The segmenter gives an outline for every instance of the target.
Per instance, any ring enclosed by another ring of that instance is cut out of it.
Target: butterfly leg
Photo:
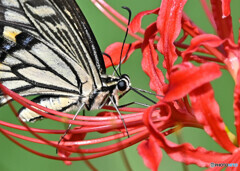
[[[123,117],[122,116],[115,102],[114,97],[109,96],[109,98],[114,107],[118,113],[122,121],[124,127],[126,131],[126,133],[129,139],[130,136],[127,129],[126,124]]]
[[[62,140],[67,134],[70,129],[71,129],[72,125],[73,124],[69,124],[67,129],[66,130],[64,134],[63,134],[58,142],[58,145]],[[75,120],[78,115],[83,108],[85,104],[86,103],[82,103],[78,110],[75,114],[72,120]]]

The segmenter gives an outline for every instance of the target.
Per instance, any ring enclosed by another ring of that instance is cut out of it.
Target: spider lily
[[[149,138],[141,142],[138,147],[139,153],[142,157],[146,165],[152,170],[157,170],[162,157],[159,146],[174,160],[188,164],[195,164],[201,167],[210,167],[210,163],[231,163],[240,164],[240,158],[239,145],[240,141],[239,98],[240,78],[239,74],[240,38],[235,44],[232,23],[230,1],[222,0],[224,1],[211,0],[209,5],[205,0],[201,0],[202,6],[216,34],[209,34],[203,31],[199,26],[195,25],[183,11],[184,5],[188,2],[185,0],[163,0],[160,5],[160,8],[141,12],[134,17],[129,27],[130,35],[137,39],[132,43],[130,54],[136,49],[140,48],[142,52],[142,68],[146,74],[150,77],[150,88],[157,93],[164,96],[157,104],[150,107],[144,111],[143,117],[143,121],[150,133]],[[210,83],[221,76],[221,70],[227,70],[235,82],[234,99],[234,111],[236,132],[236,136],[229,131],[220,115],[220,111],[219,106],[214,96],[214,91]],[[167,139],[165,136],[185,126],[201,128],[219,144],[219,145],[228,152],[224,153],[209,151],[202,147],[194,148],[190,143],[176,144]],[[122,46],[121,43],[114,43],[107,48],[106,53],[115,56],[115,62],[118,63],[118,55]],[[157,15],[157,19],[145,29],[141,28],[141,21],[144,15]],[[166,75],[157,67],[159,56],[157,51],[161,53],[164,59],[162,64],[166,71]],[[160,127],[154,123],[153,115],[158,111],[161,120]],[[95,2],[97,6],[108,7],[106,3],[100,0]],[[163,132],[161,128],[166,128],[166,124],[170,130]],[[182,58],[181,63],[176,64],[177,58]],[[192,61],[198,63],[198,66],[193,65]],[[109,14],[101,8],[107,17]],[[185,40],[191,38],[190,44]],[[120,16],[121,21],[127,23]],[[129,47],[126,44],[125,50]],[[237,170],[237,168],[227,168]],[[211,169],[220,169],[221,167]],[[180,36],[181,30],[183,34]]]
[[[211,0],[211,10],[204,0],[201,1],[205,11],[213,27],[216,31],[216,35],[206,33],[193,23],[183,11],[186,0],[162,0],[160,8],[144,11],[136,15],[129,26],[129,34],[137,40],[132,43],[129,51],[129,44],[125,44],[123,53],[128,55],[124,62],[128,59],[135,50],[140,48],[142,52],[142,69],[150,78],[150,88],[163,97],[158,97],[158,103],[147,108],[120,108],[121,112],[130,112],[130,114],[123,115],[130,137],[121,141],[120,139],[127,134],[117,113],[107,111],[100,113],[96,116],[79,116],[73,121],[73,115],[54,111],[38,105],[9,90],[0,84],[1,90],[7,95],[11,96],[15,101],[45,117],[63,123],[77,125],[74,129],[70,130],[58,145],[58,139],[54,141],[45,138],[40,134],[59,134],[59,138],[66,130],[60,130],[33,128],[22,122],[23,126],[0,121],[0,131],[8,138],[21,147],[40,156],[57,160],[62,160],[67,164],[71,164],[71,161],[92,159],[116,152],[139,142],[138,150],[146,166],[153,170],[157,170],[162,158],[161,148],[174,160],[188,164],[195,164],[201,167],[209,167],[211,163],[235,163],[240,164],[240,154],[239,149],[240,137],[239,100],[240,96],[239,58],[240,51],[239,46],[240,39],[237,45],[233,40],[232,21],[230,7],[230,2],[225,0],[221,1]],[[221,76],[221,69],[228,70],[235,82],[234,99],[234,111],[237,136],[233,135],[227,128],[220,115],[219,107],[214,97],[214,91],[209,83]],[[202,129],[218,143],[227,153],[209,151],[202,147],[194,148],[190,143],[176,144],[168,140],[166,136],[184,127],[193,127]],[[92,2],[108,17],[122,29],[126,30],[128,21],[102,0],[93,0]],[[24,145],[18,139],[51,146],[58,149],[58,156],[51,154],[45,154]],[[113,58],[114,64],[119,65],[119,56],[123,43],[114,43],[107,48],[105,52]],[[141,20],[146,15],[157,15],[157,19],[145,29],[141,28]],[[114,131],[114,135],[107,135],[101,138],[91,139],[85,139],[86,135],[94,132],[98,132],[103,134]],[[164,56],[163,66],[167,71],[165,75],[157,66],[159,58],[158,51]],[[15,129],[30,132],[33,136],[26,136],[4,129],[10,127]],[[103,143],[118,139],[120,141],[107,146]],[[113,64],[106,58],[105,63],[107,68]],[[185,40],[191,36],[191,43],[186,45]],[[70,157],[73,152],[81,155],[78,157]],[[93,144],[102,145],[97,148],[89,148]],[[176,64],[177,58],[182,58],[182,63]],[[17,117],[17,113],[13,106],[9,104]],[[192,65],[191,61],[198,62],[198,66]],[[184,36],[178,37],[182,30]],[[113,110],[112,106],[103,108]]]

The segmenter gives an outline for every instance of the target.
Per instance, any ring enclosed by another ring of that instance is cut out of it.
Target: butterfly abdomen
[[[33,101],[44,107],[54,110],[62,112],[68,112],[73,110],[77,110],[81,100],[79,97],[58,97],[44,96],[40,96],[32,100]],[[38,120],[43,118],[42,116],[38,114],[27,108],[23,108],[19,110],[19,117],[22,121],[27,122],[34,122]]]

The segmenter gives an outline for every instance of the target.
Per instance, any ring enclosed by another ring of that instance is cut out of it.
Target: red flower
[[[136,37],[137,41],[133,43],[138,45],[131,47],[131,53],[134,49],[141,48],[143,56],[142,67],[145,72],[150,78],[150,88],[158,94],[164,95],[164,99],[159,99],[159,103],[144,110],[143,121],[152,136],[150,139],[145,141],[140,144],[138,149],[140,154],[143,158],[146,165],[153,170],[157,170],[157,166],[161,160],[161,155],[157,157],[149,156],[149,151],[153,152],[156,151],[156,144],[167,152],[172,159],[188,164],[195,164],[201,167],[209,167],[211,163],[231,163],[240,164],[240,153],[238,147],[240,143],[240,107],[239,103],[240,93],[239,59],[240,55],[240,37],[237,45],[234,41],[232,26],[232,21],[230,5],[230,1],[222,0],[224,1],[210,0],[211,10],[204,0],[200,1],[212,25],[216,32],[216,35],[206,33],[193,23],[187,15],[182,11],[187,0],[162,0],[160,8],[141,12],[133,19],[129,27],[130,35],[137,33],[143,34],[143,38]],[[235,124],[237,132],[237,138],[228,130],[221,117],[219,107],[214,96],[214,91],[211,86],[210,82],[220,77],[221,73],[220,69],[228,70],[236,84],[234,94],[234,108]],[[178,145],[166,139],[166,135],[175,131],[173,128],[163,133],[163,129],[176,127],[178,126],[182,127],[189,126],[203,128],[207,134],[213,138],[227,153],[220,153],[207,150],[201,147],[195,148],[190,144],[186,143]],[[149,25],[144,31],[141,27],[141,21],[144,16],[151,14],[158,15],[157,20]],[[165,77],[161,70],[157,67],[159,57],[157,51],[159,51],[164,57],[163,66],[167,71]],[[113,52],[120,48],[121,44],[116,45],[113,49],[107,48],[106,52],[111,54],[116,60],[119,55],[115,56]],[[152,117],[152,114],[159,113],[160,124],[154,124]],[[191,37],[191,43],[187,46],[186,37]],[[176,59],[182,57],[182,62],[176,65]],[[179,34],[182,29],[184,35],[179,38]],[[198,66],[194,66],[191,61],[199,63]]]

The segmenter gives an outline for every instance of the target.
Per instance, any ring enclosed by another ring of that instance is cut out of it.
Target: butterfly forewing
[[[26,32],[30,32],[31,34],[38,35],[37,31],[36,33],[36,28],[31,24],[24,12],[22,8],[17,0],[1,0],[0,3],[0,23],[1,29],[5,29],[8,28],[14,30],[21,30]],[[8,26],[10,27],[7,27]]]
[[[0,42],[0,80],[3,85],[23,96],[36,95],[45,95],[57,97],[61,96],[68,97],[79,97],[75,98],[81,104],[81,98],[87,97],[95,89],[100,89],[102,85],[100,77],[100,72],[105,74],[105,68],[99,48],[93,35],[87,23],[84,18],[79,18],[84,22],[74,21],[79,17],[84,17],[77,5],[74,1],[68,1],[34,0],[0,0],[0,29],[1,33]],[[6,99],[0,91],[0,106],[11,98]],[[89,45],[95,43],[92,47]]]
[[[20,0],[22,6],[26,14],[43,38],[49,42],[55,45],[63,51],[70,57],[76,61],[80,66],[84,68],[94,81],[95,88],[98,89],[102,86],[101,80],[99,74],[99,69],[104,70],[105,68],[103,64],[99,65],[99,61],[94,60],[97,59],[103,62],[101,53],[98,47],[97,43],[93,44],[95,41],[93,34],[89,31],[90,29],[85,21],[85,19],[78,7],[75,1],[55,1],[37,0],[39,1],[31,0]],[[74,16],[82,17],[80,22],[74,20],[78,19]]]
[[[72,24],[72,25],[76,27],[76,30],[80,30],[77,32],[80,33],[83,41],[84,41],[84,44],[86,44],[86,48],[87,48],[90,54],[90,56],[94,62],[100,74],[105,74],[106,72],[106,70],[104,62],[100,49],[92,31],[85,18],[85,17],[75,1],[76,0],[62,0],[60,1],[55,1],[55,5],[56,3],[58,7],[61,8],[65,15],[69,20]]]

